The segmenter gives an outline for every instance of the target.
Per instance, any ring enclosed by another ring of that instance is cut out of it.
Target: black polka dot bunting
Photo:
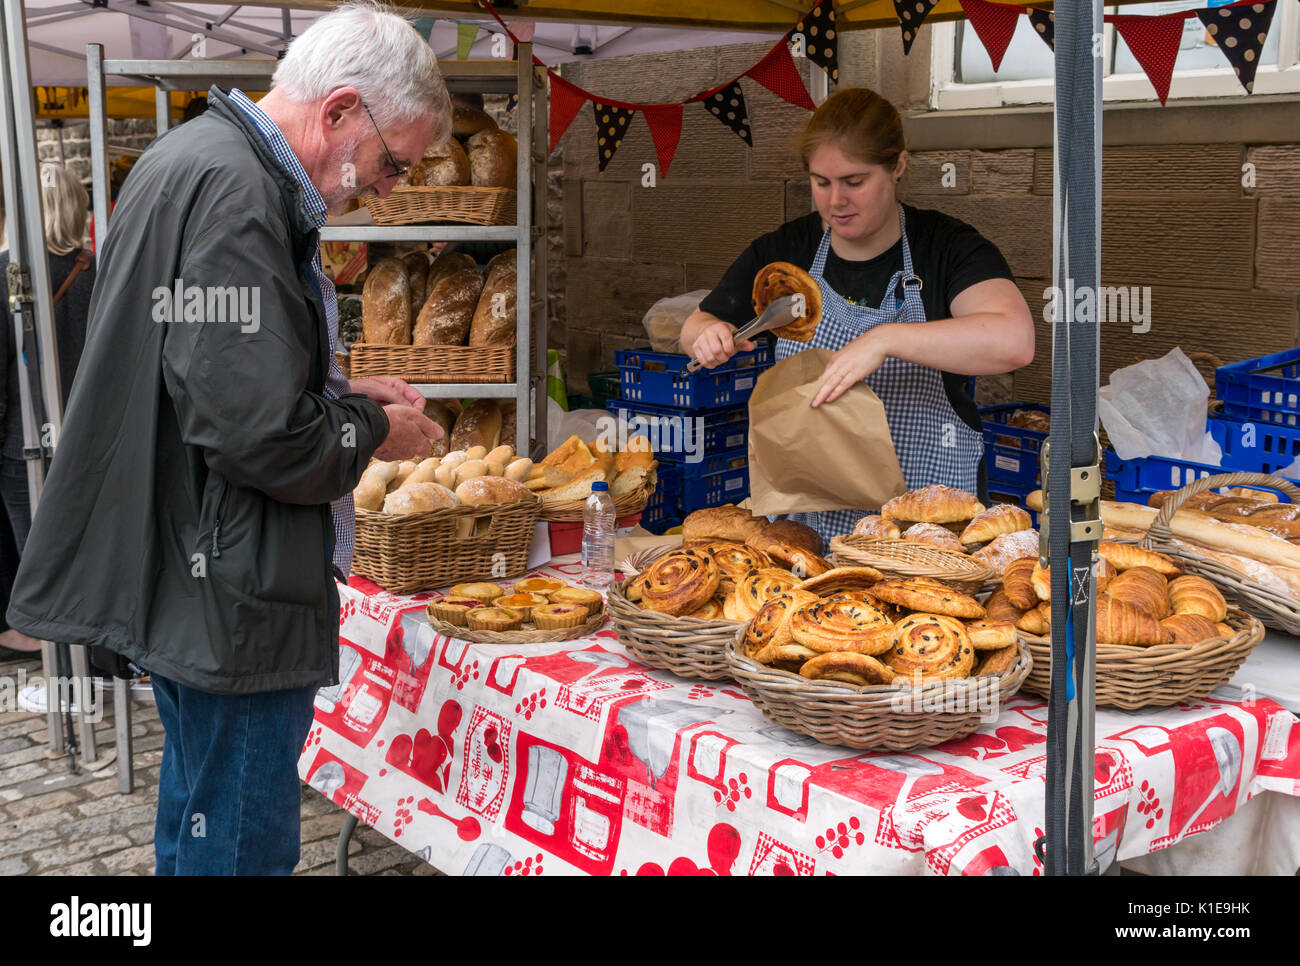
[[[1030,23],[1036,34],[1041,37],[1048,46],[1054,51],[1054,16],[1052,12],[1030,7],[1027,12]]]
[[[739,82],[735,83],[703,99],[703,103],[710,112],[752,147],[753,143],[744,95]]]
[[[893,0],[902,32],[903,39],[904,53],[908,53],[925,19],[939,0]]]
[[[830,0],[821,0],[786,36],[792,41],[797,35],[801,36],[805,55],[812,61],[824,69],[831,84],[838,84],[838,32],[836,28],[835,13]]]
[[[1207,31],[1228,60],[1240,82],[1248,93],[1253,92],[1253,85],[1261,54],[1276,7],[1276,0],[1239,6],[1203,9],[1196,11]]]
[[[599,169],[603,173],[620,145],[635,111],[604,104],[592,100],[596,123]]]

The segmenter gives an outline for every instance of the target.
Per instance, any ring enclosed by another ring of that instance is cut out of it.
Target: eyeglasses
[[[405,174],[409,169],[399,165],[384,140],[381,132],[368,107],[362,102],[363,109],[365,110],[373,125],[384,149],[386,156],[388,166],[393,169],[393,173],[386,177],[396,178]]]

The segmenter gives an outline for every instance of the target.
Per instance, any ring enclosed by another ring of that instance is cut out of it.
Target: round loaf
[[[682,525],[683,542],[695,540],[707,541],[724,540],[744,544],[749,537],[757,534],[767,525],[767,521],[731,504],[697,510],[686,517]]]
[[[471,182],[471,175],[469,159],[460,143],[454,138],[450,138],[446,141],[426,150],[422,164],[423,181],[411,183],[434,187],[445,186],[468,186]]]
[[[537,499],[535,495],[521,483],[501,477],[479,476],[465,481],[456,488],[455,494],[465,505],[476,505],[506,503]]]
[[[466,146],[471,170],[471,183],[477,187],[490,187],[507,188],[515,185],[517,177],[517,143],[513,135],[495,128],[488,130],[481,130],[468,139]]]
[[[453,112],[452,131],[453,137],[464,140],[471,137],[481,131],[497,129],[497,125],[493,118],[484,111],[480,109],[467,106],[456,106]]]

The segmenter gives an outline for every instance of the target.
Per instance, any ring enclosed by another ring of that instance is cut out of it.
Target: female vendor
[[[966,390],[967,376],[1006,373],[1028,364],[1034,356],[1034,328],[1030,310],[999,250],[970,226],[943,213],[899,203],[896,196],[908,162],[902,122],[897,110],[879,94],[864,88],[848,88],[831,95],[814,113],[798,143],[810,180],[816,211],[787,223],[753,242],[684,324],[680,345],[709,369],[754,346],[751,342],[734,343],[731,333],[754,316],[752,296],[754,277],[769,262],[786,261],[806,270],[822,291],[822,319],[811,342],[777,341],[778,361],[811,346],[833,351],[812,405],[831,403],[856,382],[863,379],[882,400],[905,481],[910,490],[937,483],[979,494],[983,438],[978,410]],[[832,535],[850,532],[861,510],[809,512],[804,519],[828,541]]]

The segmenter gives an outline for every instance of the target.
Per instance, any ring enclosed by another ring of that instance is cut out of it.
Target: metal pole
[[[133,762],[133,737],[131,729],[131,681],[114,676],[113,684],[114,718],[116,742],[117,772],[117,785],[119,793],[128,794],[132,792],[134,787]]]
[[[548,155],[549,144],[546,71],[541,67],[531,67],[531,54],[528,58],[532,88],[531,102],[534,144],[533,148],[535,196],[535,218],[542,232],[537,248],[536,267],[538,296],[532,321],[536,337],[534,372],[541,374],[542,383],[533,382],[530,417],[533,431],[520,439],[536,439],[537,433],[545,437],[547,393],[539,390],[547,378],[549,339],[548,301],[549,275],[548,269],[549,225],[547,206],[549,192]],[[543,438],[541,442],[544,449],[548,441]]]
[[[155,89],[156,129],[156,136],[161,136],[169,129],[171,112],[170,99],[170,92],[160,87]]]
[[[106,103],[105,77],[103,69],[103,46],[98,44],[88,44],[86,50],[88,73],[88,113],[91,148],[92,198],[96,246],[101,252],[108,230],[109,196],[111,190],[107,154]]]
[[[530,357],[532,348],[531,310],[533,233],[533,191],[545,191],[545,184],[533,186],[533,134],[532,123],[535,101],[532,79],[532,44],[519,44],[516,52],[518,108],[517,117],[522,123],[516,124],[518,145],[517,186],[517,261],[516,416],[516,452],[528,453],[533,421],[532,393],[544,394],[546,371],[543,366],[541,387],[534,382]]]
[[[82,762],[86,767],[92,770],[102,764],[98,759],[93,717],[95,693],[90,673],[88,647],[74,645],[69,647],[70,655],[71,680],[66,689],[71,703],[76,698],[74,717],[77,723],[79,735],[79,749]]]

